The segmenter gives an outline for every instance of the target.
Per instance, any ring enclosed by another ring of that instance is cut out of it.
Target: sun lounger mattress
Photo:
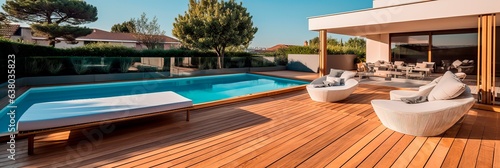
[[[127,117],[164,111],[188,107],[193,105],[192,101],[182,96],[170,91],[160,92],[120,96],[89,99],[84,99],[49,102],[34,104],[22,115],[18,123],[18,131],[24,131],[35,130],[60,127],[72,125]]]

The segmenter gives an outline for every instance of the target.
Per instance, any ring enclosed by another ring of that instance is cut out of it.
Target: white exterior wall
[[[78,43],[76,44],[68,44],[67,42],[63,41],[60,42],[55,44],[55,48],[64,48],[62,49],[71,48],[84,46],[84,42],[82,41],[78,41]]]
[[[391,6],[405,4],[418,2],[429,1],[431,0],[374,0],[373,3],[373,8],[377,8],[382,7]]]
[[[455,27],[455,29],[472,27],[477,26],[477,16],[483,14],[500,13],[500,0],[437,0],[423,3],[418,3],[406,5],[385,8],[371,9],[364,10],[339,14],[328,15],[309,18],[309,30],[321,30],[326,29],[330,32],[361,36],[368,34],[377,34],[407,29],[430,29],[434,28],[438,30],[442,28]],[[465,19],[469,19],[473,22],[467,23],[463,23]],[[444,22],[440,19],[444,18],[450,18]],[[413,22],[413,24],[407,22]]]
[[[109,44],[113,45],[117,45],[126,47],[130,48],[134,48],[136,47],[136,43],[124,42],[109,42]]]
[[[389,55],[390,51],[389,50],[390,46],[389,41],[390,41],[389,36],[390,38],[389,34],[381,34],[377,35],[370,35],[366,37],[366,62],[374,62],[380,60],[389,61]]]

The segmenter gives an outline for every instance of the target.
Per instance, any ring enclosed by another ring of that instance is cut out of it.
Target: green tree
[[[135,18],[131,19],[132,24],[135,25],[135,30],[134,34],[135,38],[143,44],[149,49],[155,49],[161,46],[160,44],[162,41],[165,34],[165,31],[160,30],[160,26],[158,23],[156,15],[150,22],[145,13],[143,13],[140,18]]]
[[[5,4],[1,6],[7,13],[12,20],[29,22],[36,35],[40,35],[47,37],[51,46],[55,46],[56,38],[61,37],[71,41],[78,37],[90,34],[92,30],[85,27],[78,27],[74,25],[84,24],[96,21],[97,19],[97,8],[80,0],[7,0]]]
[[[130,33],[135,33],[135,26],[133,22],[131,21],[124,21],[126,22],[116,24],[112,26],[111,31],[112,32]]]
[[[356,37],[354,38],[350,38],[344,45],[349,47],[358,48],[362,48],[362,49],[366,48],[366,43],[365,39]]]
[[[1,28],[7,24],[8,24],[8,22],[7,18],[5,14],[0,12],[0,28]]]
[[[207,49],[214,49],[218,56],[218,68],[224,68],[223,61],[226,48],[230,46],[246,46],[253,40],[254,36],[258,29],[253,26],[252,17],[243,6],[241,2],[237,3],[233,0],[226,1],[208,0],[189,0],[189,8],[184,15],[179,15],[175,20],[173,27],[172,34],[180,40],[184,45],[204,50]]]
[[[331,37],[328,37],[327,40],[327,46],[338,46],[342,44],[338,41],[338,40]],[[319,45],[320,40],[319,37],[314,37],[313,39],[309,40],[309,45],[312,46],[318,47]]]

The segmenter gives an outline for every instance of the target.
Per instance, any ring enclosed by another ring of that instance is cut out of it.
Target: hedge
[[[210,51],[204,51],[180,49],[176,49],[164,50],[160,49],[146,50],[136,50],[132,48],[128,48],[123,46],[118,46],[100,43],[85,45],[85,46],[67,49],[60,49],[51,47],[28,44],[20,43],[0,38],[1,57],[5,57],[9,54],[15,54],[17,58],[23,57],[44,56],[86,56],[109,57],[217,57],[217,53]],[[243,57],[252,56],[252,53],[242,52],[226,52],[225,56],[230,57]]]
[[[275,52],[269,53],[264,54],[264,55],[269,56],[276,56],[278,60],[280,60],[279,64],[285,64],[287,63],[287,59],[286,59],[288,54],[317,54],[319,53],[319,49],[318,47],[310,46],[290,46],[286,48],[282,48]],[[364,62],[366,59],[366,49],[364,48],[357,48],[345,46],[327,46],[327,54],[331,55],[348,54],[353,54],[357,56],[355,62]]]

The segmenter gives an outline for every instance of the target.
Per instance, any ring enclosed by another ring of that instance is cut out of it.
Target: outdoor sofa
[[[356,72],[346,71],[341,70],[331,69],[330,74],[319,78],[311,82],[311,84],[307,85],[306,88],[312,100],[320,102],[332,102],[339,101],[345,99],[351,95],[356,89],[358,85],[358,81],[354,77],[356,74]],[[335,86],[315,87],[315,86],[324,84],[328,77],[337,77],[345,80],[344,84],[339,85]]]
[[[461,82],[452,72],[448,71],[443,76],[427,85],[420,87],[418,91],[400,90],[395,90],[390,92],[390,100],[372,100],[371,102],[373,109],[384,126],[395,131],[406,134],[417,136],[434,136],[442,134],[462,118],[470,109],[474,104],[475,100],[470,92],[470,88]],[[413,104],[409,104],[401,100],[406,98],[410,99],[417,96],[426,96],[429,101]]]

